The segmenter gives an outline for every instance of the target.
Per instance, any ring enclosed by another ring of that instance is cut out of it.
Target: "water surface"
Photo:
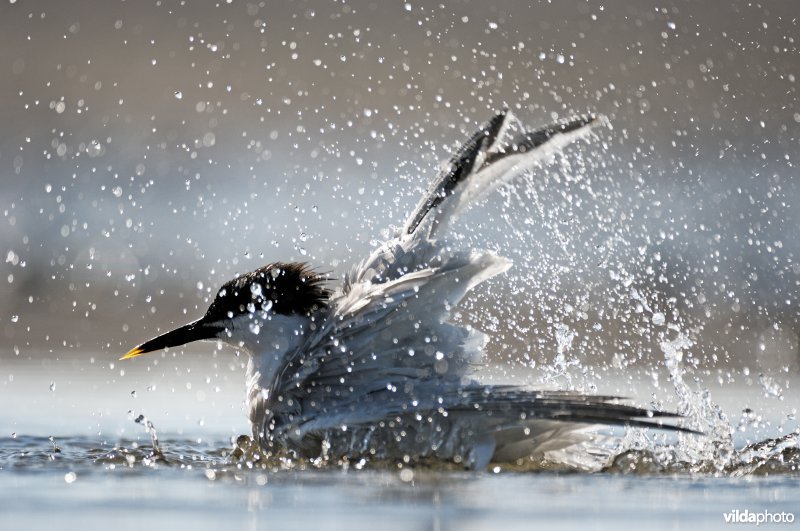
[[[108,363],[14,362],[2,387],[4,411],[0,412],[0,423],[6,431],[0,441],[0,529],[46,528],[57,522],[84,529],[127,529],[188,527],[192,529],[261,528],[375,529],[509,529],[638,528],[665,529],[722,527],[726,511],[741,510],[797,513],[800,496],[800,451],[795,437],[769,440],[797,429],[797,420],[786,418],[787,400],[797,404],[796,386],[788,386],[772,408],[761,387],[719,388],[711,393],[729,417],[738,422],[742,406],[760,403],[758,429],[737,430],[734,443],[739,452],[721,469],[665,459],[666,445],[617,455],[612,464],[599,472],[495,469],[475,473],[447,467],[400,468],[395,463],[361,469],[336,464],[318,468],[309,463],[270,462],[266,467],[232,458],[233,441],[248,429],[241,408],[243,386],[238,369],[201,355],[194,359],[196,370],[177,374],[176,361],[163,358],[160,364],[113,366]],[[145,420],[135,421],[143,412],[157,427],[161,456],[155,456]],[[674,445],[675,438],[655,436],[652,440]],[[219,370],[211,383],[204,383],[217,362]],[[609,435],[624,436],[619,429]]]

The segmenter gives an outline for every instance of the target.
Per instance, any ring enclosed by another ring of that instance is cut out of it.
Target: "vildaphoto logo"
[[[762,524],[781,523],[793,523],[795,519],[794,513],[788,512],[778,512],[772,513],[768,511],[754,512],[747,509],[743,510],[736,509],[723,514],[725,523],[733,523],[754,524],[758,525]]]

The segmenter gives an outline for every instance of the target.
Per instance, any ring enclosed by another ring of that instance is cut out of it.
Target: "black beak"
[[[132,349],[119,359],[122,360],[130,359],[139,356],[143,354],[160,350],[164,348],[183,345],[187,343],[205,339],[211,339],[216,337],[224,328],[216,324],[209,324],[204,322],[202,318],[198,320],[185,325],[156,337]]]

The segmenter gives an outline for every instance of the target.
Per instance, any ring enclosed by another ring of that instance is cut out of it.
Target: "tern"
[[[263,451],[283,450],[307,458],[415,460],[430,459],[454,462],[479,470],[490,464],[543,458],[547,452],[564,449],[584,440],[587,427],[618,425],[691,431],[662,421],[678,414],[626,405],[614,396],[589,395],[571,391],[537,390],[522,386],[481,383],[475,373],[484,356],[485,335],[471,327],[450,322],[451,312],[474,286],[509,269],[512,262],[489,251],[461,249],[447,238],[447,230],[468,207],[521,175],[544,169],[544,163],[569,144],[586,136],[599,121],[596,116],[580,117],[534,130],[525,130],[509,110],[500,111],[473,134],[450,158],[395,236],[350,270],[338,287],[329,287],[329,280],[306,264],[274,262],[224,283],[203,317],[134,347],[121,360],[199,340],[217,340],[248,353],[246,408],[255,440]]]

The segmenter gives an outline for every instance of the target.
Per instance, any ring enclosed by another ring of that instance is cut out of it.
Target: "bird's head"
[[[301,263],[271,263],[254,271],[239,276],[223,284],[203,317],[195,321],[160,335],[130,350],[120,359],[128,359],[165,348],[183,345],[190,342],[207,339],[218,339],[237,347],[242,347],[250,351],[255,350],[262,341],[280,340],[280,338],[270,338],[270,322],[280,322],[282,332],[286,323],[301,323],[309,320],[314,312],[326,306],[331,293],[324,286],[325,278]]]

